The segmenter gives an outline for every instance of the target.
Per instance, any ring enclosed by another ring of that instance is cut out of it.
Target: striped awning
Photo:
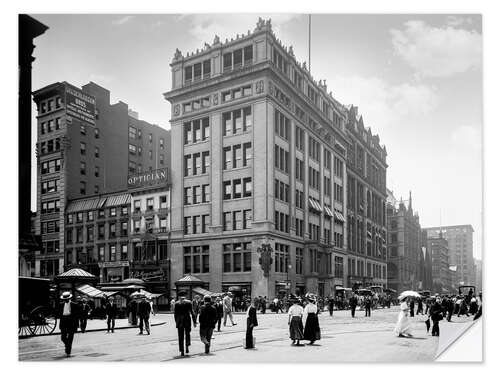
[[[326,215],[330,217],[334,217],[334,215],[332,211],[331,212],[331,208],[327,205],[324,206],[324,211],[325,215]]]
[[[130,203],[131,199],[131,195],[129,194],[118,194],[120,195],[115,195],[107,197],[105,204],[105,207],[111,207],[125,205]]]
[[[89,297],[94,298],[99,298],[107,295],[106,294],[106,293],[92,286],[87,284],[84,284],[77,287],[76,290],[81,293]]]
[[[344,218],[343,214],[336,210],[334,212],[335,216],[335,220],[342,222],[345,222],[345,218]]]
[[[202,296],[207,296],[205,295],[211,296],[215,296],[219,294],[217,293],[212,292],[200,287],[196,287],[192,289],[192,291]]]
[[[316,211],[320,213],[323,211],[321,207],[320,203],[313,198],[309,197],[308,202],[309,200],[309,207],[315,211]]]
[[[66,208],[66,213],[72,213],[76,212],[93,210],[99,207],[100,199],[101,198],[87,198],[89,199],[84,199],[74,200],[70,202],[67,209]]]

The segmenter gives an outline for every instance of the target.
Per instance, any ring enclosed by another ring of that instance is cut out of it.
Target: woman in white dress
[[[292,345],[301,346],[300,341],[304,339],[302,318],[304,310],[299,304],[299,302],[297,298],[290,300],[293,304],[289,309],[288,313],[289,317],[288,319],[290,338],[292,341]]]
[[[411,324],[409,318],[408,319],[409,313],[409,307],[406,301],[408,297],[400,298],[400,311],[395,329],[395,331],[399,337],[413,337],[411,333]]]

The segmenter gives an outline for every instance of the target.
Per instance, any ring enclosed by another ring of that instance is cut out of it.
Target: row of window
[[[100,220],[106,217],[106,210],[108,213],[108,217],[116,217],[119,211],[121,216],[128,216],[128,206],[123,206],[121,207],[111,207],[108,209],[99,209],[97,212],[97,216]],[[86,221],[89,222],[94,220],[94,211],[87,211],[86,213],[82,212],[78,212],[74,214],[67,214],[66,219],[67,224],[79,223],[83,223],[84,214],[86,214]]]
[[[290,140],[290,136],[291,122],[289,118],[287,117],[282,113],[276,109],[275,108],[274,119],[274,125],[275,133],[288,141]]]
[[[61,167],[61,159],[53,159],[55,160],[45,161],[41,163],[41,175],[45,174],[54,173],[60,171]]]
[[[119,223],[114,222],[112,223],[107,223],[108,229],[108,237],[106,238],[105,224],[97,224],[97,240],[113,239],[119,237],[127,237],[129,234],[128,221],[123,221]],[[84,231],[84,227],[78,227],[74,228],[68,228],[66,231],[66,244],[79,243],[84,243],[84,236],[83,238]],[[86,242],[93,242],[95,238],[94,239],[95,232],[93,224],[85,227],[86,235]],[[164,224],[166,228],[166,218]]]
[[[240,230],[247,229],[251,228],[252,212],[249,208],[245,210],[238,210],[230,212],[224,212],[223,217],[223,230],[225,231]]]
[[[309,166],[308,172],[309,170],[309,186],[314,189],[319,190],[320,186],[320,172],[314,168],[310,166]]]
[[[275,161],[275,167],[283,172],[288,173],[289,173],[290,165],[290,156],[289,152],[277,145],[275,145],[275,153],[274,157]]]
[[[290,216],[281,212],[277,211],[275,211],[275,230],[281,231],[282,232],[289,233],[290,231]]]
[[[364,261],[350,258],[348,260],[348,274],[362,277],[366,276],[369,277],[380,278],[385,279],[386,275],[386,267],[382,265],[377,264],[373,264],[369,262],[364,263]]]
[[[53,111],[53,110],[61,108],[62,104],[62,100],[61,97],[57,96],[57,97],[45,100],[40,102],[40,113],[44,114]]]
[[[252,153],[252,146],[251,141],[243,144],[236,144],[229,146],[223,148],[223,154],[224,162],[223,169],[226,170],[237,168],[246,167],[251,165]]]
[[[237,199],[245,197],[252,197],[252,177],[246,177],[241,179],[241,178],[225,181],[223,183],[223,200]]]
[[[154,210],[155,202],[155,197],[148,197],[146,200],[146,211],[150,211]],[[162,209],[166,209],[168,208],[167,201],[167,195],[162,195],[158,197],[159,203],[159,208]],[[141,212],[141,200],[139,199],[133,201],[133,212],[136,213]]]
[[[53,180],[43,181],[41,184],[41,194],[45,194],[55,192],[57,192],[59,189],[60,180],[59,179],[55,179]]]
[[[224,103],[252,95],[252,86],[250,85],[247,85],[239,87],[230,90],[224,91],[221,94],[222,102]]]
[[[187,66],[184,69],[184,82],[187,84],[209,78],[211,73],[211,62],[209,58],[204,61]]]
[[[41,234],[59,233],[59,220],[55,220],[53,221],[49,221],[41,222]]]
[[[194,205],[204,203],[210,203],[210,184],[204,184],[202,185],[190,186],[184,188],[184,205]]]
[[[290,186],[287,184],[277,179],[275,179],[275,198],[280,200],[284,202],[290,203]]]
[[[187,113],[205,108],[208,108],[210,105],[210,101],[209,96],[183,103],[183,113]]]
[[[86,143],[84,142],[80,142],[80,153],[81,155],[85,155],[87,154],[87,150]],[[94,152],[94,154],[95,158],[99,158],[100,154],[99,149],[100,148],[96,146]],[[130,149],[130,144],[129,146],[129,151]]]
[[[50,213],[59,212],[60,210],[60,201],[58,198],[57,200],[45,201],[41,203],[41,214],[46,214]]]
[[[205,215],[200,215],[188,216],[184,217],[184,234],[187,235],[193,234],[208,233],[208,227],[210,219],[210,215],[204,214]]]
[[[203,152],[199,152],[184,156],[184,177],[199,175],[206,174],[209,172],[210,164],[210,154],[208,150]]]
[[[253,45],[249,45],[223,54],[223,73],[233,70],[241,68],[242,66],[246,66],[252,64],[253,60]]]
[[[252,107],[248,106],[243,108],[223,113],[222,115],[222,119],[224,126],[224,136],[228,136],[247,132],[251,130],[253,124],[252,113]]]
[[[190,121],[183,124],[184,136],[184,145],[188,144],[195,143],[207,140],[210,134],[209,123],[209,117],[203,118]]]
[[[50,153],[61,150],[61,138],[57,137],[58,138],[47,140],[49,141],[40,142],[39,146],[39,150],[41,156],[42,155]]]

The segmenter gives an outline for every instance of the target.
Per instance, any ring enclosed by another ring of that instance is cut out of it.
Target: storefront
[[[105,283],[117,283],[123,281],[129,277],[129,261],[114,261],[112,262],[99,262],[98,264],[101,271],[102,279]]]

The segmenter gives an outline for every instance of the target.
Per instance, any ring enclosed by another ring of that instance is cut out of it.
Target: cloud
[[[406,83],[393,85],[378,77],[344,76],[339,76],[330,81],[334,97],[344,104],[353,104],[358,107],[366,126],[370,126],[378,132],[383,128],[395,126],[417,116],[422,117],[431,114],[439,103],[439,96],[436,87],[419,83],[413,84]]]
[[[480,129],[480,126],[462,125],[456,128],[453,132],[450,137],[452,145],[468,154],[471,152],[477,152],[481,150],[482,144]]]
[[[112,24],[115,26],[119,26],[124,24],[130,21],[136,17],[131,15],[127,15],[112,21]]]
[[[448,20],[448,26],[440,28],[431,26],[422,21],[406,21],[404,30],[390,29],[394,53],[414,69],[417,77],[445,77],[475,69],[480,68],[482,63],[482,37],[477,31],[457,28],[453,26],[462,21],[455,17]]]
[[[473,23],[473,21],[471,17],[461,17],[452,15],[447,17],[447,23],[448,25],[456,27],[457,26],[468,25],[472,25]]]
[[[259,16],[265,19],[271,18],[273,30],[276,35],[280,35],[280,31],[285,24],[300,17],[300,14],[272,14],[268,15],[246,14],[225,14],[221,15],[209,14],[200,14],[196,15],[183,15],[179,16],[178,20],[187,20],[190,26],[189,32],[197,41],[200,45],[205,42],[211,43],[215,35],[218,35],[222,41],[236,37],[236,34],[240,34],[244,33],[246,35],[249,29],[251,33],[255,28]]]

